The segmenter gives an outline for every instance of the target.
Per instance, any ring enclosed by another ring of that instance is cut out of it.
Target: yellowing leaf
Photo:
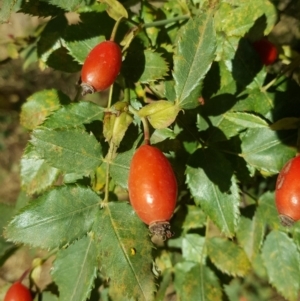
[[[148,104],[139,111],[139,116],[144,117],[148,117],[148,119],[152,126],[156,129],[160,129],[165,128],[172,124],[176,118],[180,109],[179,107],[172,102],[162,100]]]
[[[114,0],[97,0],[100,2],[104,3],[108,6],[106,11],[111,18],[117,21],[122,18],[128,18],[128,14],[126,10],[122,4],[118,1]]]

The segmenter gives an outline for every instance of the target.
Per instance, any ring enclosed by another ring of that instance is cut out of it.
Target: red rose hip
[[[107,89],[111,85],[112,85],[120,71],[122,60],[122,55],[120,47],[116,43],[112,41],[104,41],[95,46],[90,52],[87,57],[83,65],[81,73],[82,89],[82,95],[95,92],[100,91]]]
[[[30,290],[20,282],[15,282],[15,283],[11,285],[11,286],[8,290],[5,296],[4,301],[32,301],[33,299],[31,295]]]
[[[281,221],[283,225],[287,226],[291,226],[296,221],[300,220],[300,156],[297,156],[286,163],[280,172],[278,176],[276,184],[275,197],[276,205],[279,215]]]
[[[132,159],[130,167],[128,185],[129,195],[130,201],[136,213],[142,221],[148,225],[151,233],[163,237],[164,239],[172,236],[169,221],[173,214],[175,208],[177,196],[177,185],[176,178],[170,163],[161,151],[155,147],[148,145],[143,145],[137,149]]]
[[[253,43],[253,47],[254,47],[256,51],[259,55],[263,64],[265,65],[269,65],[273,63],[274,63],[278,56],[277,47],[276,49],[275,45],[266,39],[262,39]]]

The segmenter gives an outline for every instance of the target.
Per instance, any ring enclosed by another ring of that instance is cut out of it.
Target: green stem
[[[27,269],[27,271],[26,269],[18,280],[18,282],[22,282],[29,273],[31,270],[32,269]]]
[[[105,194],[104,198],[103,203],[108,203],[109,197],[109,191],[110,173],[110,167],[111,161],[114,156],[116,153],[117,148],[115,144],[112,142],[111,142],[109,147],[109,151],[108,151],[106,163],[107,163],[106,170],[106,179],[105,190]]]
[[[150,131],[148,121],[145,117],[140,117],[137,110],[136,110],[131,106],[129,104],[129,112],[130,112],[136,116],[138,116],[141,120],[143,125],[144,137],[144,144],[150,145]]]
[[[184,20],[186,20],[190,18],[190,15],[183,15],[181,16],[180,16],[168,19],[161,20],[148,23],[143,24],[140,26],[144,28],[155,27],[162,26],[179,21]]]
[[[262,92],[266,92],[275,82],[283,76],[287,74],[285,73],[291,72],[300,65],[300,55],[298,55],[291,63],[284,68],[283,69],[278,75],[261,89]]]
[[[110,87],[109,91],[109,95],[108,100],[107,108],[108,110],[111,106],[113,93],[113,85],[114,87],[113,83]]]
[[[110,41],[114,41],[115,39],[116,34],[119,26],[123,18],[122,17],[118,19],[115,24],[110,37]]]
[[[127,86],[124,90],[124,102],[125,102],[129,103],[130,99],[130,90]]]

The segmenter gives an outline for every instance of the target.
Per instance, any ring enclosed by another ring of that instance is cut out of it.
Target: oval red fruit
[[[151,232],[164,238],[173,236],[170,230],[169,221],[173,214],[175,208],[177,196],[177,181],[170,163],[161,151],[155,147],[148,145],[143,145],[136,151],[132,159],[130,167],[128,185],[129,195],[130,201],[135,211],[141,220],[148,225]]]
[[[279,215],[281,221],[283,225],[287,226],[291,226],[296,221],[300,220],[300,156],[297,156],[286,163],[280,172],[278,176],[276,184],[275,197],[276,205]]]
[[[82,94],[92,93],[104,90],[108,88],[115,80],[120,71],[122,60],[122,55],[120,47],[116,43],[112,41],[104,41],[95,46],[90,52],[87,57],[83,65],[81,73],[82,89]]]
[[[8,290],[5,296],[4,301],[32,301],[33,299],[32,297],[29,289],[21,283],[19,282],[15,282],[15,283],[11,285],[11,286]]]
[[[266,39],[262,39],[253,43],[253,47],[254,47],[256,51],[259,55],[264,65],[269,65],[273,63],[274,63],[278,56],[277,47],[276,49],[275,45]]]

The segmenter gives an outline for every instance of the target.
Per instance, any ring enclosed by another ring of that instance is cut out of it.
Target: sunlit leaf
[[[205,264],[206,255],[205,246],[205,238],[197,234],[187,234],[183,237],[182,244],[182,254],[185,259],[185,260],[190,261],[199,262],[197,263]]]
[[[0,23],[3,23],[7,22],[11,14],[19,5],[19,1],[15,0],[3,0],[2,2],[1,0],[0,18]]]
[[[96,120],[103,120],[103,111],[104,111],[103,107],[97,105],[94,103],[81,101],[83,102],[74,103],[64,106],[59,109],[54,113],[44,122],[43,126],[49,128],[57,129],[58,128],[67,128],[79,126],[83,124],[88,124]]]
[[[104,206],[99,214],[96,222],[93,228],[98,249],[101,265],[101,269],[105,275],[111,279],[110,284],[112,291],[117,290],[119,295],[127,296],[141,300],[151,300],[155,289],[153,275],[151,269],[152,258],[151,253],[152,246],[147,229],[135,214],[131,206],[125,202],[111,202]]]
[[[262,254],[264,263],[266,267],[270,282],[287,300],[294,301],[298,299],[298,296],[300,287],[299,283],[300,273],[300,262],[299,251],[296,245],[288,235],[282,232],[278,231],[272,231],[267,237],[262,250]]]
[[[238,228],[237,232],[237,236],[239,243],[243,248],[247,255],[250,261],[255,257],[256,257],[259,251],[263,241],[265,229],[265,225],[262,222],[257,216],[255,214],[251,221],[249,218],[241,217]]]
[[[233,236],[238,221],[239,211],[238,209],[239,201],[238,189],[236,181],[233,175],[233,170],[229,162],[222,154],[212,149],[198,149],[191,157],[188,163],[186,171],[187,176],[186,179],[187,184],[196,203],[213,221],[227,236]]]
[[[53,269],[51,272],[53,279],[58,286],[60,294],[60,300],[68,300],[77,301],[86,300],[89,296],[96,276],[97,266],[97,255],[95,242],[92,237],[86,236],[72,244],[67,249],[63,249],[58,252],[53,265]]]
[[[174,67],[173,76],[175,81],[176,101],[179,107],[184,109],[193,108],[198,105],[198,99],[201,87],[200,83],[204,76],[207,72],[215,56],[216,44],[216,39],[213,22],[212,14],[209,12],[200,14],[197,18],[188,20],[188,22],[179,33],[177,47],[174,59]]]
[[[45,159],[51,166],[58,168],[66,173],[79,172],[82,174],[87,174],[96,168],[101,162],[101,145],[99,144],[94,136],[82,131],[70,130],[57,130],[57,131],[45,129],[38,129],[33,132],[31,142],[35,147],[36,152],[38,153],[41,159]]]
[[[5,236],[11,241],[26,244],[43,248],[54,248],[71,242],[87,233],[91,228],[96,213],[99,209],[99,199],[98,195],[88,188],[76,186],[66,186],[49,191],[32,202],[22,210],[19,214],[15,216],[6,229]]]
[[[52,167],[46,163],[44,159],[40,159],[38,155],[35,151],[33,147],[29,145],[26,150],[26,151],[21,160],[21,172],[20,170],[21,176],[22,186],[25,188],[27,193],[31,195],[35,193],[40,193],[54,184],[60,172],[59,169]]]
[[[250,268],[250,263],[248,258],[244,250],[231,241],[217,237],[213,237],[215,238],[208,239],[207,242],[208,255],[212,261],[221,271],[230,275],[237,276],[245,276]]]
[[[218,279],[212,270],[206,266],[201,264],[185,261],[187,262],[181,262],[176,264],[174,274],[175,272],[175,277],[174,284],[176,292],[181,300],[187,300],[210,301],[222,301],[222,291]]]
[[[270,175],[278,173],[286,162],[295,155],[295,149],[288,145],[292,143],[295,138],[295,133],[289,133],[289,135],[285,135],[283,139],[280,139],[277,133],[273,131],[269,128],[251,128],[241,136],[242,143],[241,145],[242,151],[240,155],[247,161],[247,163],[254,167],[265,175]]]
[[[47,117],[60,108],[62,104],[70,101],[66,95],[59,91],[53,89],[51,90],[45,90],[37,92],[32,95],[27,99],[26,103],[23,104],[20,119],[21,124],[28,129],[32,130],[45,121]]]

